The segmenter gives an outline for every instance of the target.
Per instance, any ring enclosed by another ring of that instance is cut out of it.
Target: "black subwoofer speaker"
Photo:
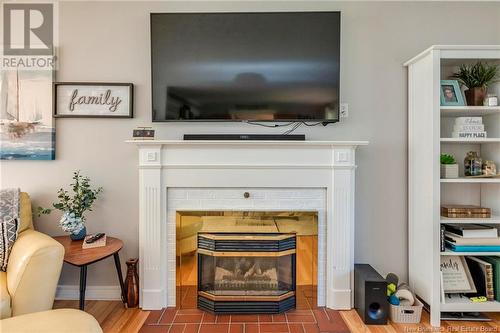
[[[389,307],[386,294],[387,292],[387,282],[381,275],[376,272],[374,268],[367,264],[355,264],[354,271],[354,291],[355,295],[354,306],[365,324],[382,325],[386,324],[388,315]]]

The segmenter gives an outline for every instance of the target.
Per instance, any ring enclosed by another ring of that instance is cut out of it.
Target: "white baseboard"
[[[121,291],[119,286],[86,286],[85,300],[121,300]],[[55,298],[57,300],[79,300],[79,285],[58,285]]]

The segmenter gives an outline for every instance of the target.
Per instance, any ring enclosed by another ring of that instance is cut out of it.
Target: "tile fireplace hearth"
[[[139,208],[140,304],[142,309],[153,310],[178,305],[176,286],[176,214],[180,211],[208,210],[243,211],[313,211],[318,213],[317,268],[317,280],[316,305],[334,309],[350,309],[352,305],[352,274],[354,259],[354,204],[355,148],[368,142],[346,142],[312,141],[299,142],[283,141],[278,142],[262,141],[154,141],[131,141],[139,146]]]

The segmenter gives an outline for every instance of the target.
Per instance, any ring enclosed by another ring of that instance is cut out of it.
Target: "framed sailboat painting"
[[[19,70],[2,70],[0,76],[0,159],[5,160],[55,160],[55,127],[52,111],[52,94],[53,70]]]

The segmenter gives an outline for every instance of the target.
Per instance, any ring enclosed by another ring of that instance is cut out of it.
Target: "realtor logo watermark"
[[[55,69],[55,58],[54,54],[56,38],[56,17],[55,12],[57,3],[47,2],[7,2],[2,5],[3,48],[1,65],[2,69],[33,69],[37,70],[44,69],[51,70]]]

